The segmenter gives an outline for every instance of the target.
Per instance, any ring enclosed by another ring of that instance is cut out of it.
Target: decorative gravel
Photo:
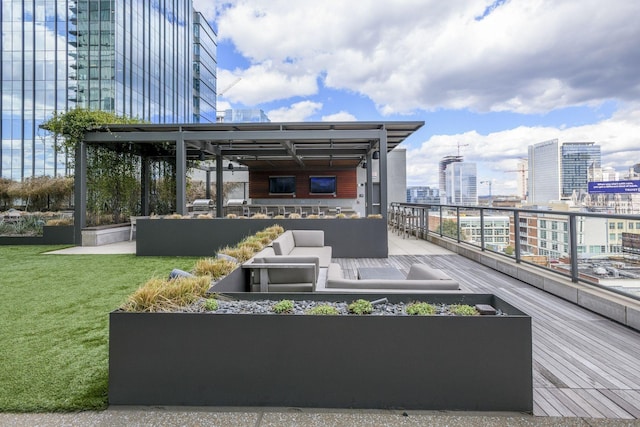
[[[204,307],[205,299],[202,299],[196,303],[183,309],[184,312],[204,312],[214,314],[254,314],[277,315],[305,315],[313,308],[322,305],[327,305],[337,308],[339,315],[356,315],[348,311],[348,306],[352,301],[337,302],[301,300],[293,301],[293,311],[289,313],[278,314],[273,312],[273,306],[281,300],[218,300],[218,309],[215,311],[206,311]],[[368,316],[409,316],[406,312],[406,303],[390,303],[385,300],[378,302],[372,301],[373,305],[373,312]],[[433,304],[436,308],[436,315],[441,315],[449,316],[454,315],[448,311],[449,305],[445,304]],[[498,311],[496,315],[506,315],[502,312]]]

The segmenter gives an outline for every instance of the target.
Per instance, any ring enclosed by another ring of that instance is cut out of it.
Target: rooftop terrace
[[[334,258],[342,267],[346,277],[355,278],[359,266],[393,266],[406,273],[412,263],[420,263],[444,270],[459,282],[463,291],[494,294],[532,316],[533,356],[534,417],[569,417],[629,420],[640,419],[640,333],[634,330],[532,286],[429,242],[418,239],[407,239],[389,232],[389,258]],[[76,253],[83,250],[108,251],[107,247],[78,248],[68,249]],[[117,251],[133,251],[127,244],[114,245]]]

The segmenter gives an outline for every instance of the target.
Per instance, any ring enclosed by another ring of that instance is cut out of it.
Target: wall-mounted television
[[[335,194],[337,190],[337,181],[336,176],[310,176],[309,181],[309,194]]]
[[[294,194],[296,189],[296,183],[295,176],[269,176],[269,194]]]

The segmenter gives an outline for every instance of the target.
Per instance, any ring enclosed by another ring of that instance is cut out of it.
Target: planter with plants
[[[226,246],[233,245],[242,238],[272,225],[279,225],[288,230],[324,230],[326,244],[333,247],[333,256],[339,258],[383,258],[388,256],[387,225],[383,218],[376,216],[365,218],[290,218],[267,218],[257,215],[251,218],[211,218],[171,219],[167,217],[163,219],[139,219],[136,228],[136,255],[141,256],[206,256]]]
[[[268,294],[232,293],[208,295],[196,276],[171,293],[182,296],[188,288],[197,294],[186,301],[164,305],[170,296],[159,297],[160,306],[135,307],[130,301],[110,315],[110,353],[109,400],[111,404],[146,405],[283,406],[342,408],[396,408],[438,410],[501,411],[532,412],[532,371],[531,320],[529,316],[495,296],[487,294],[392,294]]]
[[[73,218],[62,217],[61,214],[54,212],[25,212],[14,210],[11,212],[0,212],[0,245],[41,245],[74,244],[74,235]]]

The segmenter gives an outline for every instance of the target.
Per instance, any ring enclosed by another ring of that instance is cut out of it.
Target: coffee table
[[[358,279],[392,279],[401,280],[406,278],[404,274],[401,271],[394,267],[362,267],[358,269]]]

